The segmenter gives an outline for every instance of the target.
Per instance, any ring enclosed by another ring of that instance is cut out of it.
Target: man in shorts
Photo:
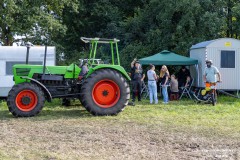
[[[209,83],[216,83],[217,81],[221,82],[221,76],[219,71],[216,67],[211,64],[213,64],[212,60],[206,60],[206,62],[207,68],[206,66],[204,74],[203,79],[206,84],[206,82]],[[218,80],[216,76],[216,74],[218,76]]]

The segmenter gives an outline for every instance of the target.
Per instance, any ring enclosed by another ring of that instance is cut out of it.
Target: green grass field
[[[15,118],[9,113],[5,102],[0,103],[0,125],[1,129],[0,136],[0,159],[81,159],[225,159],[235,159],[240,158],[240,99],[225,97],[219,97],[217,106],[213,106],[209,104],[197,104],[190,100],[175,101],[165,105],[160,102],[158,105],[152,105],[146,100],[133,107],[128,105],[124,111],[117,116],[94,117],[83,108],[77,100],[71,107],[63,107],[58,99],[52,103],[47,103],[42,111],[38,116],[29,118]]]

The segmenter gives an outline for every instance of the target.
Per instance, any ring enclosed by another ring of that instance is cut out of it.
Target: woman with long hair
[[[154,103],[153,102],[153,98],[156,105],[158,103],[157,94],[157,86],[156,82],[158,78],[157,78],[155,70],[155,66],[151,64],[149,65],[149,69],[147,73],[148,79],[148,85],[150,100],[150,104]]]
[[[165,103],[168,103],[169,99],[168,98],[167,83],[169,78],[169,72],[166,65],[163,65],[160,71],[161,84],[162,88],[163,102],[163,103],[167,104]]]

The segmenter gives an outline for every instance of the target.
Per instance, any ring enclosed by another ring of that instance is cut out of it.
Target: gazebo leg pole
[[[197,76],[196,80],[197,84],[196,84],[198,88],[199,86],[199,81],[200,81],[199,77],[200,79],[199,74],[199,68],[198,64],[195,64],[195,68]]]

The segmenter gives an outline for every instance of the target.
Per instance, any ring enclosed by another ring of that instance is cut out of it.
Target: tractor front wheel
[[[101,69],[96,71],[87,78],[82,87],[82,92],[81,90],[82,95],[81,100],[83,105],[88,111],[94,115],[102,116],[103,115],[115,115],[122,111],[127,104],[130,97],[130,91],[129,86],[125,78],[118,72],[114,70],[108,69]]]
[[[10,91],[7,100],[7,104],[10,112],[16,117],[29,117],[37,115],[42,109],[44,105],[45,99],[43,91],[42,92],[41,88],[34,84],[30,83],[22,83],[17,85],[15,85]]]

